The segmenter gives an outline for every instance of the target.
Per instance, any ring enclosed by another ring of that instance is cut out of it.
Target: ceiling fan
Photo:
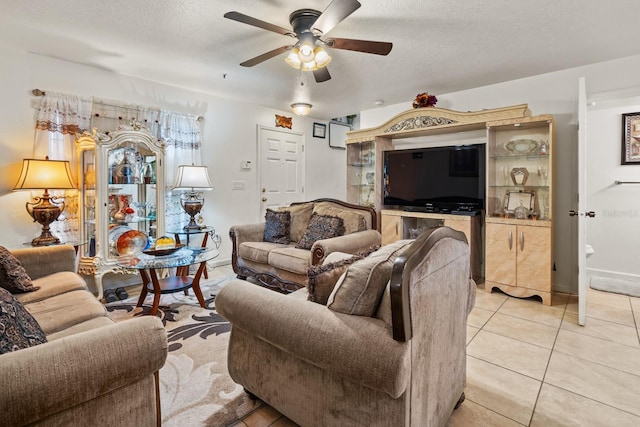
[[[332,79],[326,66],[332,59],[322,47],[325,46],[330,48],[348,50],[380,55],[387,55],[392,49],[392,43],[375,41],[339,38],[323,38],[327,33],[361,6],[357,0],[333,0],[323,12],[312,9],[302,9],[292,12],[288,18],[293,30],[288,29],[263,21],[235,11],[226,13],[223,17],[239,22],[298,39],[295,44],[282,46],[243,62],[239,65],[246,67],[252,67],[280,54],[289,52],[285,61],[294,68],[313,72],[315,80],[319,83]]]

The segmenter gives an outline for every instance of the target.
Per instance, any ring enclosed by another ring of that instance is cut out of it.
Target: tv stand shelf
[[[415,238],[423,231],[429,228],[445,226],[464,233],[469,243],[472,276],[477,283],[483,282],[483,262],[482,226],[483,212],[479,215],[465,215],[436,213],[414,212],[393,209],[381,210],[381,223],[382,245],[388,244],[403,239]]]

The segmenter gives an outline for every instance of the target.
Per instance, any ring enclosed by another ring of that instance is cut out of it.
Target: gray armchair
[[[216,298],[216,308],[232,325],[228,356],[228,366],[231,377],[249,392],[261,399],[301,426],[443,426],[463,399],[466,376],[466,320],[475,300],[475,283],[470,279],[468,246],[462,233],[443,227],[423,234],[396,258],[390,280],[373,317],[346,314],[307,300],[304,289],[285,296],[241,281],[232,281],[223,288]]]

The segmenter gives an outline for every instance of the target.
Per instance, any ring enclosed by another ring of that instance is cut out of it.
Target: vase
[[[117,210],[114,212],[113,217],[117,222],[125,222],[127,218],[127,209],[130,208],[130,204],[132,197],[131,195],[122,194],[116,196],[117,204]]]

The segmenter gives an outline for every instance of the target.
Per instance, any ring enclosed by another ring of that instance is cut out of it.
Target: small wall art
[[[318,123],[314,123],[313,126],[313,137],[320,138],[326,138],[326,124]]]
[[[623,165],[640,164],[640,112],[630,113],[622,114],[622,132],[621,163]]]
[[[292,127],[292,118],[279,115],[275,114],[275,123],[276,127],[281,127],[289,129],[293,128]]]

